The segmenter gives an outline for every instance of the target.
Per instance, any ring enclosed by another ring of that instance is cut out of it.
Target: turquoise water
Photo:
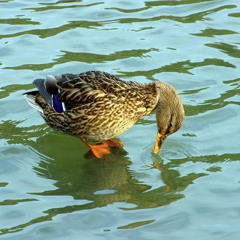
[[[239,239],[240,207],[240,143],[238,139],[240,132],[240,80],[239,76],[240,70],[240,4],[238,0],[230,0],[129,1],[44,1],[8,0],[0,2],[0,66],[1,70],[0,95],[0,239],[96,239],[102,240],[109,239],[120,240],[127,239],[202,240]],[[100,70],[114,74],[123,79],[146,83],[158,80],[165,81],[173,85],[181,95],[186,113],[184,124],[178,132],[168,137],[164,143],[160,154],[153,154],[152,150],[156,132],[155,113],[141,119],[130,129],[118,137],[123,143],[125,148],[116,149],[103,160],[88,158],[86,155],[88,148],[76,138],[64,135],[50,130],[36,111],[28,105],[21,94],[35,87],[30,83],[36,78],[42,78],[49,74],[78,73],[89,70]]]

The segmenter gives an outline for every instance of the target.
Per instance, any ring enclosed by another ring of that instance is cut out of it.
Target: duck
[[[60,74],[55,76],[51,75],[46,76],[44,80],[40,78],[33,81],[37,89],[23,94],[30,105],[38,111],[49,127],[55,130],[78,138],[89,147],[91,151],[96,158],[101,158],[105,155],[111,152],[111,147],[120,147],[124,144],[114,138],[126,131],[136,123],[138,119],[147,115],[156,110],[156,115],[157,133],[153,148],[153,153],[158,153],[167,136],[179,130],[182,125],[184,117],[184,107],[179,95],[174,87],[165,82],[159,81],[144,84],[133,81],[125,81],[111,74],[101,71],[88,71],[78,74]],[[93,145],[94,141],[98,143]]]

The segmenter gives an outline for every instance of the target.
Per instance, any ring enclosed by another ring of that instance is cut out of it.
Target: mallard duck
[[[24,94],[29,104],[38,110],[47,124],[54,130],[80,138],[90,149],[97,158],[101,158],[106,154],[110,153],[110,147],[117,147],[122,146],[121,142],[113,138],[124,132],[135,124],[138,119],[149,114],[156,109],[157,134],[153,150],[154,153],[158,153],[164,140],[169,135],[175,132],[181,127],[184,116],[184,109],[180,98],[175,89],[170,85],[164,82],[158,81],[147,84],[142,84],[131,81],[124,81],[111,74],[100,71],[90,71],[78,74],[65,74],[54,76],[46,76],[46,79],[37,79],[32,83],[37,87],[38,91],[32,91]],[[88,142],[102,142],[93,146]]]

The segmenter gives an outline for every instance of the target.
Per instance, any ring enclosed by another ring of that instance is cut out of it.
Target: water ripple
[[[239,133],[240,101],[239,88],[240,84],[239,71],[239,33],[240,6],[238,0],[211,0],[129,1],[60,0],[42,1],[0,1],[1,12],[0,23],[0,66],[1,70],[0,95],[1,104],[0,109],[0,161],[1,165],[0,184],[1,225],[0,234],[12,239],[54,239],[72,238],[95,239],[130,239],[137,235],[139,240],[152,239],[178,239],[186,235],[190,239],[239,239],[239,164],[240,156]],[[154,113],[142,118],[130,129],[119,137],[124,144],[124,148],[114,150],[102,161],[90,158],[87,147],[81,144],[79,140],[50,130],[36,112],[27,105],[21,94],[34,88],[31,82],[46,75],[71,72],[78,73],[89,70],[104,70],[124,79],[145,83],[161,80],[172,84],[180,94],[184,104],[186,115],[182,128],[165,141],[160,154],[151,153],[157,129]]]

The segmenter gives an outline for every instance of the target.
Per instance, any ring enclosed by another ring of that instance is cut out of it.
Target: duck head
[[[182,124],[184,117],[184,110],[182,102],[178,94],[174,88],[170,85],[164,82],[155,82],[156,86],[157,96],[156,115],[156,119],[157,125],[158,130],[155,142],[153,151],[154,153],[158,153],[160,151],[162,143],[163,143],[167,136],[177,131],[182,125]]]

